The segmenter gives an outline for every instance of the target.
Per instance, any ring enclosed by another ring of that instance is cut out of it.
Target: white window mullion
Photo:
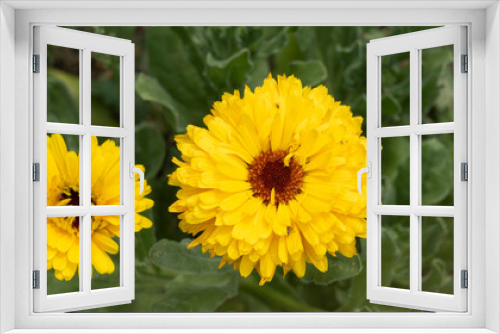
[[[87,131],[81,136],[80,165],[80,196],[83,206],[90,209],[91,203],[91,137],[88,130],[91,124],[91,52],[89,48],[84,48],[82,54],[82,66],[83,72],[80,77],[81,83],[81,91],[82,111],[81,115],[82,119],[81,123]],[[90,294],[91,288],[91,278],[92,274],[91,259],[91,217],[88,210],[83,218],[83,223],[80,227],[80,284],[83,288],[82,291],[87,294]]]
[[[412,132],[419,135],[425,135],[440,134],[453,133],[454,131],[455,126],[453,122],[448,122],[446,123],[421,124],[413,127],[412,128]],[[421,116],[420,114],[419,119]]]
[[[444,123],[424,124],[409,126],[400,126],[380,128],[374,129],[372,135],[380,138],[384,138],[404,136],[408,136],[412,133],[420,135],[444,134],[449,133],[454,133],[455,126],[453,122],[448,122]]]
[[[107,137],[114,138],[121,138],[126,137],[130,134],[130,130],[119,127],[114,127],[96,126],[76,124],[66,124],[62,123],[49,122],[47,125],[47,133],[54,133],[70,135],[84,135],[89,133],[93,136]],[[81,92],[80,96],[83,96],[83,92]]]
[[[129,136],[131,132],[133,132],[134,128],[132,126],[132,130],[120,127],[112,128],[114,127],[92,126],[91,126],[89,130],[92,136],[106,137],[117,138],[123,138]]]
[[[412,208],[408,205],[377,205],[373,207],[372,212],[378,215],[388,215],[405,216],[409,216],[413,213],[419,216],[426,217],[424,216],[433,217],[454,217],[455,213],[455,210],[453,206],[419,206],[415,208]]]

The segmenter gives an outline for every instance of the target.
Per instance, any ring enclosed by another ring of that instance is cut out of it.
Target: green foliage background
[[[331,311],[354,312],[377,311],[410,311],[404,309],[370,304],[366,297],[366,240],[358,240],[359,255],[350,259],[341,256],[329,258],[329,271],[323,275],[309,265],[306,276],[300,280],[291,272],[284,278],[278,272],[271,283],[259,288],[256,272],[245,280],[229,266],[217,270],[219,259],[211,259],[198,247],[187,251],[188,236],[179,231],[177,215],[168,212],[168,207],[175,199],[177,188],[168,185],[166,175],[173,171],[172,157],[180,155],[172,138],[175,134],[183,133],[187,124],[203,125],[202,119],[224,92],[242,91],[246,84],[251,88],[261,85],[267,75],[294,74],[306,85],[325,85],[335,98],[350,106],[355,115],[366,117],[366,44],[373,39],[421,30],[429,27],[81,27],[75,29],[133,40],[136,48],[136,162],[145,165],[155,205],[147,214],[154,222],[153,228],[136,233],[136,298],[131,304],[91,310],[97,312],[285,312]],[[423,288],[427,291],[452,293],[453,251],[453,222],[442,218],[426,218],[423,228]],[[453,121],[452,78],[452,48],[439,48],[422,54],[425,65],[423,76],[423,122]],[[423,186],[427,205],[453,205],[452,169],[448,168],[452,163],[453,135],[427,136],[422,139],[424,169]],[[409,230],[408,217],[383,217],[382,248],[383,285],[387,286],[409,288]],[[53,50],[48,72],[49,94],[53,93],[48,118],[63,122],[75,122],[68,110],[78,110],[78,66],[64,50]],[[92,124],[115,126],[119,124],[118,66],[109,56],[93,54],[92,66],[99,70],[92,74]],[[384,125],[408,124],[409,86],[409,65],[407,54],[392,56],[383,62],[383,82],[382,121]],[[409,166],[408,147],[405,137],[383,142],[383,202],[393,204],[407,204],[409,200]],[[53,291],[64,290],[61,286],[77,282],[59,282],[53,279],[48,282]],[[97,274],[94,279],[97,288],[101,278]]]

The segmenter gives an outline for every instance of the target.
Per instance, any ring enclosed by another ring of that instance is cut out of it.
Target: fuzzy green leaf
[[[307,265],[306,272],[302,280],[307,283],[314,283],[320,285],[326,285],[336,281],[346,279],[357,275],[361,272],[362,268],[360,259],[357,255],[349,258],[339,254],[334,257],[327,253],[328,263],[328,270],[324,273],[321,272],[313,265],[309,263]]]
[[[234,272],[232,268],[228,266],[218,269],[220,258],[210,258],[208,252],[203,254],[199,246],[191,249],[187,249],[187,245],[193,240],[185,239],[181,242],[165,239],[163,239],[156,243],[150,250],[150,256],[152,263],[163,269],[181,274],[195,274],[200,275],[217,274],[222,275]]]
[[[309,61],[295,61],[290,63],[289,68],[289,73],[292,74],[298,78],[301,79],[303,86],[309,86],[313,87],[321,83],[327,79],[327,70],[325,66],[321,61],[315,60]]]
[[[150,123],[143,123],[135,127],[135,137],[136,143],[135,147],[136,161],[137,164],[143,164],[146,169],[146,179],[150,179],[158,173],[163,164],[166,153],[166,146],[164,138],[156,126]]]
[[[155,102],[166,108],[165,111],[165,117],[175,131],[179,133],[184,131],[189,122],[188,115],[185,111],[183,106],[173,99],[171,95],[163,88],[156,78],[151,77],[145,74],[141,73],[138,76],[136,84],[136,91],[143,100]]]
[[[215,58],[212,53],[208,53],[206,60],[206,69],[208,77],[209,77],[214,85],[223,89],[223,90],[232,92],[231,89],[238,89],[245,82],[248,72],[252,65],[250,58],[250,52],[246,49],[239,50],[240,51],[225,59],[221,60]]]
[[[237,295],[238,289],[238,281],[237,276],[232,273],[227,273],[222,275],[215,274],[205,275],[187,274],[179,275],[173,280],[167,283],[161,299],[151,307],[153,312],[213,312],[228,299]]]

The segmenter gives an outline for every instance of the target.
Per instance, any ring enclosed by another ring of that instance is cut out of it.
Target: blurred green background
[[[184,133],[187,123],[202,126],[202,119],[224,92],[242,91],[246,84],[252,89],[261,84],[267,75],[292,74],[301,79],[304,85],[325,85],[334,98],[351,107],[354,115],[366,117],[366,46],[369,40],[422,30],[428,27],[69,27],[79,30],[127,39],[135,43],[136,88],[135,105],[136,135],[136,163],[145,165],[147,179],[153,190],[151,195],[156,205],[145,214],[154,222],[153,228],[136,233],[136,297],[131,304],[90,310],[94,312],[301,312],[315,311],[366,312],[411,311],[406,309],[370,304],[366,297],[366,240],[358,240],[359,255],[349,259],[341,256],[329,258],[329,271],[323,274],[308,265],[306,277],[299,279],[291,272],[283,279],[280,268],[271,283],[259,288],[256,272],[245,280],[229,266],[217,270],[219,261],[202,254],[200,247],[187,251],[188,237],[179,230],[177,215],[167,212],[179,188],[169,186],[166,175],[175,170],[171,158],[180,155],[173,140],[175,134]],[[453,50],[450,46],[422,51],[422,123],[453,122]],[[453,293],[453,219],[429,217],[422,221],[423,258],[422,263],[423,291]],[[48,51],[49,121],[78,123],[78,51],[51,46]],[[422,136],[422,203],[426,205],[453,205],[453,135]],[[409,54],[403,54],[382,57],[382,126],[409,125]],[[119,62],[116,57],[92,53],[92,125],[119,126]],[[382,285],[409,288],[409,217],[383,216],[382,221]],[[408,138],[386,138],[382,142],[382,203],[387,204],[409,204],[409,142]],[[78,289],[77,279],[67,282],[56,281],[49,272],[50,291],[73,291]],[[94,275],[92,287],[107,284],[110,278]]]

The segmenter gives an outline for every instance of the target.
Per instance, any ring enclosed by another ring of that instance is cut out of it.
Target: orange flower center
[[[249,180],[255,197],[260,197],[267,205],[271,199],[272,188],[275,192],[275,199],[276,203],[286,204],[301,192],[304,173],[301,165],[296,162],[291,157],[289,166],[285,166],[284,159],[288,153],[282,150],[262,152],[249,167]]]
[[[80,204],[79,191],[72,188],[68,188],[70,189],[68,190],[67,191],[67,187],[63,193],[59,194],[58,198],[60,201],[68,199],[70,199],[70,201],[65,205],[70,206],[79,206]],[[72,224],[72,228],[76,231],[79,231],[79,217],[75,217],[72,221],[71,226]],[[95,202],[93,198],[91,200],[91,204],[95,206]]]

